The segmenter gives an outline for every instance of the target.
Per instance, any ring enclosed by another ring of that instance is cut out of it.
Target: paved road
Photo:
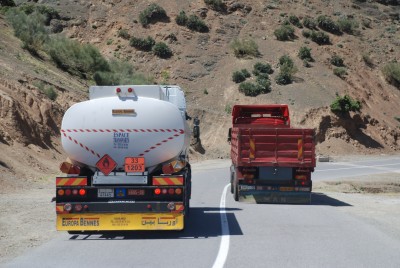
[[[348,204],[321,194],[313,194],[313,205],[283,205],[247,204],[234,202],[229,190],[226,196],[222,194],[228,182],[228,161],[206,162],[207,169],[195,164],[193,175],[193,195],[191,216],[184,232],[126,233],[111,235],[72,236],[62,233],[55,239],[13,260],[3,267],[192,267],[291,267],[400,267],[400,241],[383,230],[337,208]],[[354,162],[319,163],[313,180],[329,180],[366,174],[375,174],[393,172],[400,173],[400,158],[386,158],[383,162],[379,159]]]

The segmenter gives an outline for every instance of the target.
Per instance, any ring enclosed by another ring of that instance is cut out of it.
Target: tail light
[[[180,195],[182,193],[182,189],[178,188],[176,189],[175,190],[175,194]]]
[[[68,203],[64,205],[64,211],[69,212],[72,210],[72,205],[69,203]]]
[[[69,196],[70,194],[71,196],[71,189],[66,189],[65,191],[65,195]]]
[[[121,88],[116,88],[116,93],[118,93],[116,94],[121,93]]]
[[[86,189],[80,189],[79,191],[79,195],[82,196],[86,195]]]
[[[66,192],[62,189],[59,189],[57,192],[57,193],[59,196],[63,196],[65,193]]]
[[[172,195],[176,192],[175,191],[173,188],[170,188],[168,191],[169,194]]]
[[[157,188],[154,190],[154,194],[159,195],[161,194],[161,189]]]
[[[295,175],[295,179],[300,180],[307,180],[307,175],[301,174],[303,175]]]
[[[78,189],[73,189],[72,192],[73,195],[78,195]]]

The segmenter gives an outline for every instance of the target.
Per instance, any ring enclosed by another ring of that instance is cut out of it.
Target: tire
[[[230,190],[232,194],[234,193],[233,178],[233,173],[231,173],[230,183],[231,185]]]
[[[234,180],[233,185],[234,190],[233,195],[235,201],[239,201],[238,186],[238,184],[236,180]]]

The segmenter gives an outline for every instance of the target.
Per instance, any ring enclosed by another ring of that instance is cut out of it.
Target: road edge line
[[[231,184],[227,184],[224,188],[221,198],[220,203],[220,209],[221,229],[222,231],[220,245],[217,257],[212,267],[215,268],[222,268],[224,265],[226,261],[228,255],[230,240],[230,235],[228,219],[227,219],[225,207],[226,203],[226,196],[227,190],[230,185]]]

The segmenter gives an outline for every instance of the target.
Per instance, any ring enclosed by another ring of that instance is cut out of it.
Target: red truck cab
[[[312,186],[311,175],[316,165],[315,156],[315,134],[313,129],[291,128],[288,105],[234,105],[232,112],[232,126],[229,130],[228,140],[231,144],[231,154],[232,164],[230,170],[231,191],[236,201],[247,201],[259,203],[310,203]]]

